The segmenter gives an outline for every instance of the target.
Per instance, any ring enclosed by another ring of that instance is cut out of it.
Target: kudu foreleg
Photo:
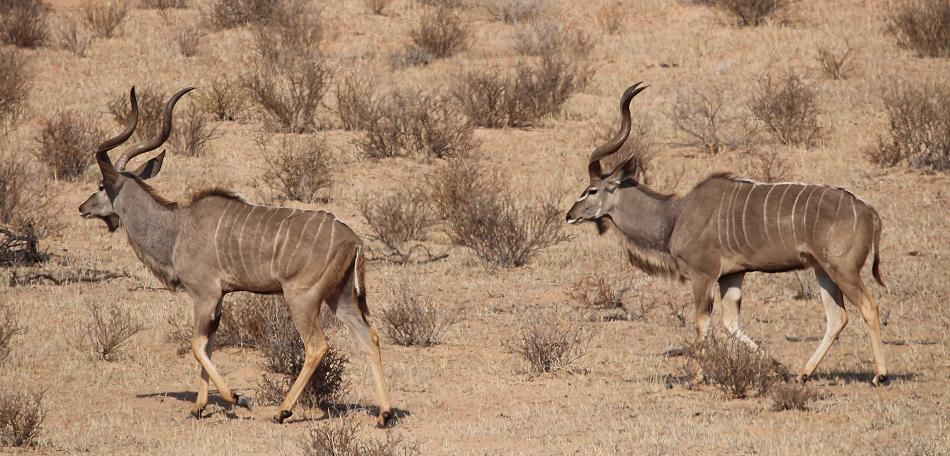
[[[208,396],[210,379],[207,371],[199,364],[200,371],[198,377],[197,398],[192,410],[192,415],[196,418],[201,418],[204,410],[208,402]],[[208,332],[208,339],[206,345],[205,352],[210,360],[212,356],[214,338],[220,323],[221,315],[221,306],[219,304],[216,310]]]
[[[693,279],[693,288],[695,311],[696,337],[694,347],[694,352],[696,356],[702,356],[703,347],[711,329],[711,315],[713,310],[714,298],[712,293],[714,281],[707,278],[700,279]],[[694,381],[698,383],[704,381],[704,373],[701,367],[697,371]]]
[[[192,352],[202,369],[201,381],[207,378],[214,383],[220,395],[225,401],[250,409],[251,401],[249,397],[234,394],[210,360],[210,340],[216,327],[215,321],[222,297],[220,295],[211,299],[203,299],[195,298],[195,306],[194,333],[192,341]],[[207,386],[204,387],[205,391],[202,404],[201,384],[199,384],[199,394],[192,412],[196,417],[200,417],[207,400]]]
[[[719,278],[719,284],[721,301],[723,308],[723,324],[729,334],[746,344],[751,350],[758,350],[758,345],[742,331],[740,324],[740,317],[742,293],[741,289],[744,273],[738,273]]]

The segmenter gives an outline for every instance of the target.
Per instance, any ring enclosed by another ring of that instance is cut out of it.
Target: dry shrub
[[[31,48],[39,47],[45,44],[49,34],[48,17],[51,9],[43,0],[4,0],[0,5],[0,42],[20,47]]]
[[[83,8],[84,18],[89,29],[97,36],[101,38],[111,38],[117,34],[118,29],[127,18],[129,10],[129,3],[125,0],[101,0],[89,2]]]
[[[320,15],[308,2],[301,0],[288,0],[278,3],[267,26],[259,29],[256,35],[256,53],[252,70],[245,78],[245,85],[249,90],[252,100],[262,108],[268,123],[278,130],[297,133],[307,132],[316,128],[315,121],[316,112],[329,85],[332,72],[318,47],[322,39],[323,25]]]
[[[580,28],[569,29],[563,22],[552,20],[542,20],[526,25],[519,25],[516,31],[516,40],[513,48],[522,55],[531,56],[553,57],[559,55],[572,58],[583,58],[592,50],[593,44],[589,36]]]
[[[597,13],[597,22],[606,33],[610,35],[615,35],[621,32],[626,18],[626,7],[621,3],[613,3],[599,9]]]
[[[771,389],[770,396],[775,410],[807,410],[809,404],[818,398],[818,393],[805,385],[794,383],[781,383],[776,385]]]
[[[389,6],[392,2],[392,0],[364,0],[366,7],[374,14],[378,15],[382,15],[385,8]]]
[[[592,333],[581,326],[577,319],[563,313],[559,309],[530,312],[524,316],[524,320],[517,334],[509,343],[510,349],[521,356],[530,366],[533,371],[538,373],[547,372],[563,369],[584,356],[592,338]]]
[[[414,46],[433,58],[447,58],[467,48],[470,31],[463,22],[460,16],[447,8],[438,8],[421,16],[417,25],[410,34]]]
[[[39,250],[38,241],[46,237],[56,227],[52,217],[53,197],[56,189],[34,171],[19,155],[11,153],[0,153],[0,190],[0,266],[36,263],[47,260],[49,256]]]
[[[286,395],[303,366],[305,359],[305,350],[303,342],[292,321],[285,304],[269,305],[262,324],[262,336],[257,342],[264,358],[265,368],[276,376],[264,376],[259,387],[259,395],[264,402],[273,405],[279,403]],[[339,402],[346,394],[350,386],[344,374],[349,363],[348,356],[331,345],[315,371],[300,398],[301,404],[308,407],[327,405]]]
[[[942,82],[911,83],[905,82],[885,90],[883,100],[889,122],[886,135],[879,138],[877,147],[869,150],[868,155],[871,160],[882,166],[894,166],[901,163],[906,163],[912,167],[927,170],[950,170],[950,84]]]
[[[425,51],[414,46],[408,46],[401,52],[392,53],[389,58],[390,64],[394,69],[404,69],[410,67],[427,65],[432,62],[433,57]]]
[[[846,79],[855,70],[855,63],[854,59],[856,48],[847,40],[838,45],[821,45],[817,47],[816,60],[823,75],[831,79],[838,80]]]
[[[23,332],[17,321],[16,314],[12,303],[8,299],[0,300],[0,366],[4,365],[12,350],[12,344],[13,338]]]
[[[23,391],[23,388],[5,385],[0,391],[0,447],[25,447],[35,445],[41,429],[46,413],[42,406],[43,392],[31,392]]]
[[[920,57],[950,57],[950,0],[909,0],[901,3],[895,8],[889,19],[889,32],[896,36],[900,45],[915,50]]]
[[[206,113],[193,103],[189,107],[184,116],[179,117],[170,139],[171,150],[175,153],[195,157],[203,156],[209,142],[218,136],[217,128],[209,123]]]
[[[737,25],[742,26],[756,26],[764,24],[770,17],[780,12],[797,0],[708,0],[708,2],[734,19]]]
[[[497,68],[486,68],[459,73],[453,93],[461,108],[474,125],[487,128],[520,127],[535,125],[544,116],[556,114],[574,93],[586,86],[590,76],[589,71],[558,55],[545,55],[536,66],[521,61],[512,73],[505,73]]]
[[[358,123],[362,132],[355,143],[367,158],[381,158],[419,154],[427,158],[462,157],[478,145],[473,137],[474,127],[443,94],[435,90],[420,88],[401,88],[380,96],[373,96],[366,100],[367,105],[360,108],[360,112],[353,116],[368,116]]]
[[[188,0],[142,0],[139,6],[145,9],[157,9],[161,10],[168,9],[184,9],[188,7]]]
[[[424,249],[420,244],[409,245],[415,241],[425,241],[428,231],[437,221],[433,214],[431,202],[426,191],[417,185],[411,184],[402,191],[363,199],[358,204],[359,210],[373,233],[371,237],[381,243],[385,250],[384,254],[386,258],[400,264],[407,263],[418,246]]]
[[[239,82],[223,77],[218,77],[203,85],[202,89],[195,93],[195,102],[201,109],[210,114],[220,121],[233,121],[238,119],[246,109],[249,101]]]
[[[743,173],[748,176],[763,182],[777,182],[786,180],[790,172],[790,166],[787,160],[782,157],[779,152],[774,149],[770,151],[763,151],[759,150],[751,152],[745,156],[742,165]]]
[[[452,9],[459,8],[465,5],[468,0],[417,0],[420,4],[431,7],[435,8],[439,8]]]
[[[105,303],[97,301],[87,301],[84,306],[90,316],[70,333],[66,333],[71,345],[81,351],[88,351],[94,353],[99,359],[107,361],[115,361],[132,337],[145,329],[145,325],[137,320],[127,309],[123,307],[124,303],[112,301]]]
[[[762,350],[754,350],[741,340],[730,335],[720,337],[713,333],[708,336],[703,343],[702,350],[696,357],[707,380],[734,398],[745,398],[751,394],[762,395],[767,393],[772,385],[781,379],[782,375],[776,368],[775,362]]]
[[[22,118],[25,105],[30,89],[30,76],[27,72],[26,60],[19,51],[14,48],[0,50],[0,140],[6,136],[7,131],[15,127]]]
[[[63,22],[58,33],[58,44],[60,48],[66,50],[79,57],[84,57],[93,38],[81,30],[79,25],[75,19],[68,19]]]
[[[546,1],[541,0],[486,0],[482,2],[482,6],[493,19],[511,24],[525,22],[535,19],[542,15],[547,7]]]
[[[344,419],[337,422],[325,422],[312,427],[309,432],[309,436],[302,441],[303,454],[307,456],[418,456],[423,454],[417,443],[406,440],[394,433],[390,432],[385,433],[385,438],[364,439],[359,434],[359,425],[356,420]]]
[[[688,88],[678,92],[668,115],[674,126],[687,140],[688,144],[700,147],[707,153],[715,154],[747,145],[752,136],[750,120],[746,112],[737,107],[738,103],[731,100],[732,95],[726,91],[723,84],[711,84],[706,86],[699,86]]]
[[[639,305],[636,309],[628,305],[624,299],[625,294],[633,289],[632,283],[626,279],[615,279],[604,276],[597,277],[591,276],[586,276],[573,284],[568,293],[580,309],[589,312],[594,312],[598,319],[607,321],[614,320],[623,320],[630,321],[644,319],[656,302],[644,298],[636,299]],[[605,310],[606,314],[597,315]]]
[[[409,282],[400,282],[392,292],[390,306],[381,310],[378,314],[378,319],[381,331],[392,343],[405,346],[419,346],[428,347],[437,344],[441,336],[450,326],[456,322],[457,316],[444,315],[433,303],[431,299],[419,295]]]
[[[496,174],[491,173],[479,162],[470,159],[448,161],[430,181],[432,198],[438,213],[444,219],[446,232],[453,243],[471,249],[488,267],[518,267],[524,265],[536,252],[570,239],[562,230],[564,225],[558,205],[559,196],[554,193],[529,201],[522,201],[516,198],[509,185]]]
[[[266,167],[262,178],[263,184],[280,198],[309,203],[328,200],[321,194],[332,185],[332,178],[330,173],[331,155],[326,142],[310,136],[295,137],[290,135],[282,135],[277,142],[276,151],[267,147],[267,139],[265,135],[258,139],[258,146],[262,156],[269,157],[265,161]]]
[[[72,111],[61,111],[52,118],[44,120],[36,140],[39,148],[33,153],[37,159],[46,164],[55,178],[70,181],[74,181],[80,178],[84,170],[94,161],[92,153],[101,140],[104,134],[88,116]]]
[[[345,130],[361,130],[371,126],[375,117],[381,115],[376,112],[378,108],[378,96],[375,91],[376,83],[362,71],[356,71],[341,78],[336,87],[337,113]]]
[[[760,77],[749,107],[753,117],[761,122],[777,141],[783,144],[810,147],[820,140],[823,133],[822,129],[818,124],[820,109],[818,105],[818,90],[815,84],[806,82],[795,73],[790,73],[774,79],[770,74]]]
[[[279,5],[287,0],[216,0],[211,3],[207,13],[210,23],[219,28],[229,28],[252,24],[265,24],[270,21]]]
[[[183,27],[178,31],[177,40],[181,54],[185,57],[192,57],[198,55],[199,46],[201,41],[205,35],[198,27],[190,26],[192,27]]]
[[[284,305],[279,297],[272,295],[258,295],[250,293],[238,293],[230,295],[235,299],[229,299],[224,303],[218,329],[215,334],[213,343],[215,347],[230,346],[252,348],[257,348],[262,345],[265,335],[264,323],[275,307]],[[170,328],[165,338],[179,346],[176,353],[180,356],[191,352],[191,343],[194,325],[191,318],[192,312],[188,311],[183,314],[169,314],[166,321]]]
[[[138,122],[133,138],[140,142],[148,141],[157,136],[161,128],[162,120],[162,112],[166,101],[165,96],[162,92],[146,87],[136,87],[136,93],[139,110]],[[128,94],[120,91],[108,103],[108,110],[117,124],[126,125],[131,115]]]

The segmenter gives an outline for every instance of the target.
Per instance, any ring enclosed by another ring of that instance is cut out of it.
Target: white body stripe
[[[782,205],[787,194],[792,184],[785,184],[786,186],[783,192],[779,202],[776,217],[776,221],[780,241],[784,246],[784,237],[782,233],[781,224],[781,211]]]
[[[274,265],[277,255],[277,248],[278,242],[280,238],[280,233],[284,226],[284,223],[294,215],[296,214],[297,210],[295,209],[291,209],[291,213],[281,220],[280,224],[278,225],[278,229],[274,237],[274,241],[272,249],[271,265],[270,266],[272,277],[274,280],[278,280],[276,270],[274,269]],[[286,238],[286,232],[285,234],[285,240]]]
[[[334,241],[336,221],[335,217],[332,217],[331,224],[331,229],[330,240],[328,244],[327,250],[327,254],[325,260],[325,264],[329,259],[330,255]]]
[[[823,200],[825,194],[828,188],[824,188],[820,196],[818,204],[816,208],[816,213],[813,231],[813,235],[812,237],[813,241],[817,242],[817,230],[820,220],[821,207]]]
[[[745,202],[743,209],[742,216],[742,230],[746,244],[750,250],[753,250],[747,234],[746,225],[746,214],[750,198],[755,189],[758,184],[753,184],[748,193]]]
[[[802,193],[809,187],[803,186],[802,190],[797,195],[793,204],[791,215],[791,222],[793,238],[794,242],[798,242],[794,218],[795,218],[795,212],[797,207],[797,203]]]
[[[812,190],[806,200],[803,210],[803,220],[802,225],[803,231],[803,239],[804,241],[807,229],[807,223],[808,205],[814,194],[816,190],[811,186]]]
[[[224,270],[221,260],[220,253],[220,249],[218,243],[218,238],[221,222],[231,205],[229,200],[227,204],[222,211],[217,221],[213,237],[213,241],[217,262],[219,269]]]
[[[767,242],[771,241],[768,228],[767,208],[768,208],[767,204],[769,199],[770,194],[776,187],[775,185],[771,185],[765,197],[763,204],[763,228]]]
[[[318,214],[318,212],[311,212],[310,216],[305,223],[298,234],[297,238],[297,242],[294,248],[288,256],[283,268],[283,272],[286,276],[293,258],[299,248],[303,238],[306,232],[306,228],[312,220],[314,216]]]
[[[252,206],[250,210],[244,220],[238,237],[238,250],[240,261],[244,274],[247,275],[249,271],[247,269],[246,263],[244,258],[242,245],[243,241],[244,233],[246,228],[247,222],[255,210],[256,210],[257,206]]]

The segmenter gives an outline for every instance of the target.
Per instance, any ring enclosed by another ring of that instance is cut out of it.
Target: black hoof
[[[887,377],[886,375],[878,374],[872,380],[872,385],[875,386],[881,386],[885,385],[887,381]]]
[[[798,379],[799,383],[804,384],[808,382],[810,378],[810,376],[806,374],[801,374]]]
[[[242,395],[234,395],[237,397],[237,401],[236,406],[243,407],[250,411],[253,409],[253,401],[251,397]]]
[[[194,408],[196,409],[192,409],[190,413],[193,418],[198,419],[200,420],[203,416],[203,414],[204,408]]]
[[[280,424],[282,424],[285,420],[291,416],[292,416],[293,412],[291,411],[285,410],[281,410],[273,419],[275,423]]]
[[[377,422],[377,428],[389,428],[395,425],[396,420],[395,417],[391,411],[385,411],[380,413]]]

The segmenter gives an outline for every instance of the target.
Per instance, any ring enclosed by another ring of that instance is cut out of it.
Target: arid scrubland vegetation
[[[931,455],[950,453],[950,308],[950,199],[950,3],[946,0],[855,1],[721,0],[567,2],[563,0],[348,0],[334,3],[303,0],[15,0],[0,2],[0,452],[124,454],[675,454],[698,453]],[[124,235],[79,217],[76,208],[99,184],[92,149],[122,127],[131,85],[137,86],[142,114],[130,147],[157,134],[164,100],[184,86],[198,86],[178,106],[162,175],[148,182],[165,198],[184,202],[192,192],[212,186],[231,188],[257,203],[330,210],[362,236],[368,248],[368,303],[383,340],[383,361],[399,423],[391,430],[375,430],[371,373],[363,362],[349,362],[352,349],[331,314],[323,315],[332,348],[306,390],[300,411],[282,427],[268,420],[303,363],[302,346],[280,297],[227,296],[213,360],[231,385],[258,401],[255,410],[233,409],[216,397],[201,421],[188,416],[199,373],[189,348],[192,307],[183,295],[165,292],[130,249]],[[692,300],[687,286],[649,277],[628,265],[613,234],[598,236],[593,226],[568,227],[563,213],[587,182],[587,155],[617,130],[617,98],[628,85],[641,80],[652,85],[633,102],[634,133],[610,166],[631,153],[639,154],[641,180],[661,192],[684,192],[710,172],[729,171],[759,179],[801,181],[847,187],[876,207],[883,221],[882,267],[887,288],[871,288],[881,306],[891,383],[878,389],[868,385],[874,371],[865,328],[857,311],[812,381],[803,386],[785,382],[786,374],[798,372],[823,335],[824,316],[811,272],[746,277],[743,329],[764,348],[753,352],[718,329],[704,353],[692,353]],[[707,379],[702,385],[689,382],[700,365]]]

